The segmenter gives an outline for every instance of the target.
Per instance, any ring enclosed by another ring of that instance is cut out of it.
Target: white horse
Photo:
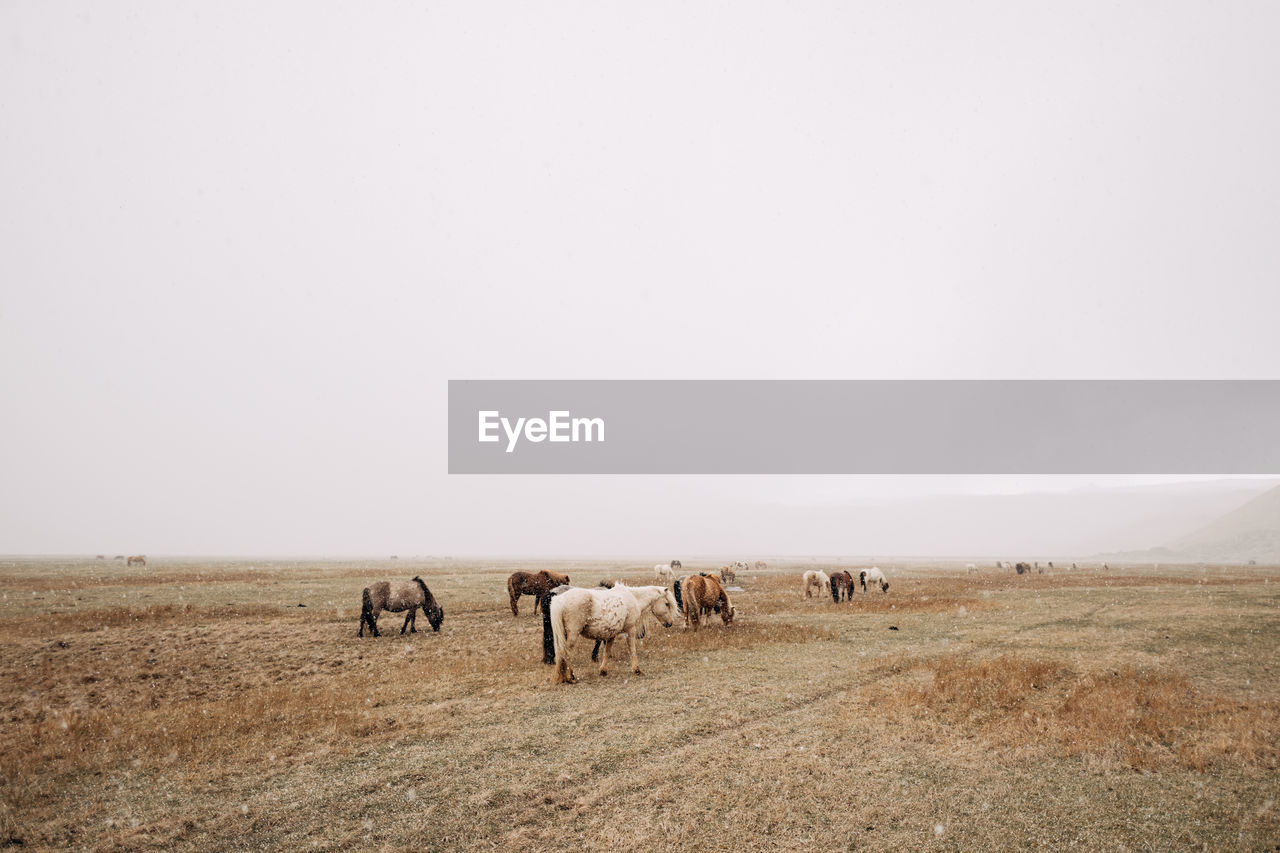
[[[877,567],[873,567],[869,569],[861,570],[859,574],[859,578],[864,594],[866,591],[868,581],[879,584],[883,592],[887,593],[889,584],[881,570]]]
[[[655,579],[665,584],[670,584],[674,577],[674,573],[671,567],[665,564],[655,564],[654,569]]]
[[[672,591],[662,586],[628,587],[620,582],[611,589],[589,588],[572,588],[552,598],[550,618],[552,630],[556,671],[553,683],[577,683],[568,660],[569,653],[580,636],[604,641],[603,652],[600,656],[600,674],[607,677],[607,665],[613,640],[621,634],[626,634],[633,674],[640,675],[636,645],[642,629],[644,612],[650,611],[667,627],[671,627],[678,610]]]
[[[830,594],[830,578],[826,573],[820,570],[809,570],[803,574],[803,598],[812,598],[816,589],[819,597],[822,598]]]
[[[966,571],[969,573],[977,573],[977,568],[974,563],[967,563],[966,566]]]

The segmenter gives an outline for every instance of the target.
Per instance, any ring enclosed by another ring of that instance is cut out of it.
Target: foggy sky
[[[832,478],[522,478],[446,476],[445,393],[450,378],[1279,378],[1280,250],[1280,61],[1272,44],[1280,13],[1272,3],[1071,4],[1054,10],[1015,4],[557,4],[111,3],[4,2],[0,16],[0,553],[607,553],[689,546],[700,553],[786,552],[811,532],[794,514],[771,511],[774,491],[822,503]],[[956,490],[957,484],[923,479],[838,484],[862,502]],[[920,530],[904,526],[882,548],[922,554]],[[985,554],[990,530],[948,544]]]

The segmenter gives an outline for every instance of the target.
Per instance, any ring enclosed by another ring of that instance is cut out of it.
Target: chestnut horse
[[[708,621],[713,610],[718,608],[723,624],[728,626],[736,615],[736,611],[719,580],[714,574],[705,576],[697,575],[685,579],[682,589],[686,627],[691,625],[696,632],[704,614]]]
[[[139,565],[144,566],[146,565],[146,560],[144,555],[135,555],[127,557],[127,566]]]
[[[400,633],[404,634],[407,629],[416,634],[416,611],[421,607],[434,631],[438,632],[444,616],[443,611],[421,578],[415,576],[411,582],[376,582],[363,590],[359,636],[363,637],[366,623],[374,637],[381,636],[377,626],[377,618],[382,611],[399,612],[408,611]]]
[[[851,596],[854,588],[854,580],[851,574],[847,571],[838,571],[831,574],[830,579],[833,602],[838,602],[842,600],[851,600]]]
[[[518,600],[522,594],[534,596],[534,614],[539,613],[542,597],[555,586],[569,584],[569,575],[550,570],[542,570],[534,573],[518,571],[510,576],[507,582],[511,610],[514,616],[518,616]]]
[[[550,616],[556,671],[553,683],[574,683],[578,680],[569,665],[568,656],[579,636],[604,641],[603,653],[600,657],[600,674],[606,677],[609,654],[614,638],[626,634],[633,674],[640,675],[636,645],[642,630],[644,612],[651,612],[667,627],[671,626],[676,614],[676,604],[672,591],[662,586],[629,587],[618,582],[612,589],[571,588],[550,597]]]

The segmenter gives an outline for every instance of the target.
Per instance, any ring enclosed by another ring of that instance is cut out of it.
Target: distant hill
[[[1231,511],[1164,546],[1143,551],[1127,551],[1103,555],[1118,560],[1146,560],[1176,562],[1235,562],[1246,563],[1252,560],[1260,564],[1280,564],[1280,485],[1257,496]]]
[[[1280,563],[1280,487],[1275,487],[1191,534],[1173,542],[1169,547],[1172,551],[1207,560],[1246,561],[1253,559],[1261,563]]]

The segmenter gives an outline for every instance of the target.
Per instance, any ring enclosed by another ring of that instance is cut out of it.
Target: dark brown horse
[[[517,571],[510,576],[507,582],[511,610],[514,616],[518,616],[518,600],[521,595],[532,595],[534,599],[534,614],[540,613],[542,597],[554,587],[570,583],[569,575],[549,570],[542,570],[538,572],[529,572]]]
[[[855,582],[851,574],[847,571],[834,571],[830,576],[831,594],[832,592],[833,602],[847,601],[851,600]]]
[[[377,626],[377,618],[382,611],[399,612],[408,611],[400,633],[404,634],[407,628],[411,633],[416,633],[416,611],[421,607],[434,631],[438,631],[443,620],[443,610],[419,576],[408,582],[376,582],[363,590],[359,636],[363,637],[366,623],[374,637],[380,636]]]
[[[693,575],[684,579],[682,586],[682,597],[686,626],[692,625],[695,632],[704,616],[709,620],[712,612],[717,609],[725,626],[730,624],[737,613],[719,579],[714,574],[704,575]]]

